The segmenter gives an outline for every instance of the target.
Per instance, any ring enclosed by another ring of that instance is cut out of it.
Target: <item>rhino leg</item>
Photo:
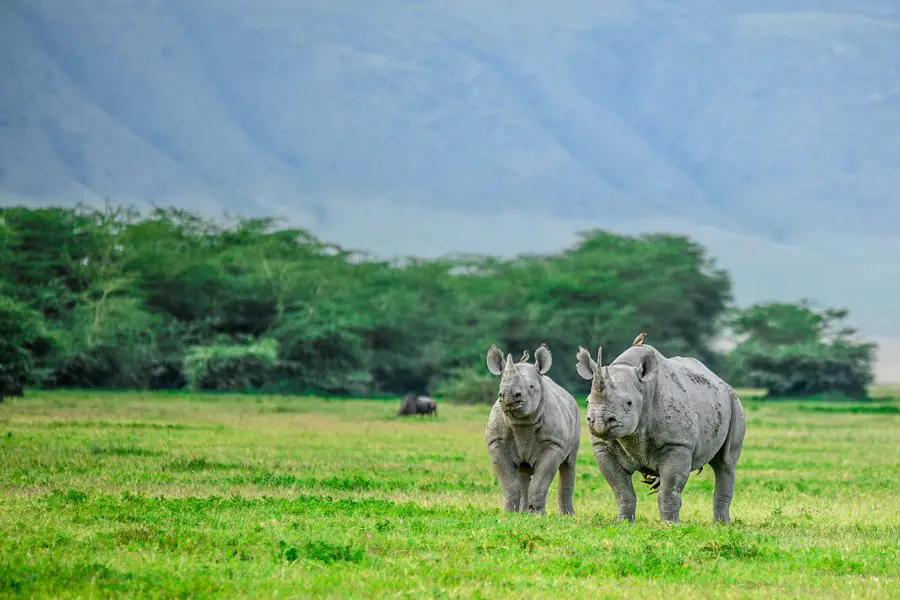
[[[521,488],[516,467],[503,444],[499,443],[494,443],[489,446],[489,450],[492,460],[492,465],[495,475],[500,482],[503,494],[504,504],[504,511],[509,512],[515,512],[519,511],[521,492]]]
[[[715,487],[713,497],[713,514],[714,522],[730,523],[729,511],[734,489],[736,467],[742,448],[746,428],[742,410],[733,416],[725,442],[720,450],[710,463],[714,471],[715,477]],[[734,418],[737,414],[741,418]]]
[[[618,521],[635,521],[635,516],[637,499],[632,482],[632,474],[625,469],[610,450],[608,445],[597,443],[593,445],[595,460],[601,473],[613,491],[616,499]]]
[[[518,476],[521,493],[520,494],[519,511],[524,512],[528,510],[528,491],[532,477],[532,472],[523,469],[518,470]]]
[[[661,521],[678,522],[682,503],[682,492],[687,482],[691,469],[691,451],[683,447],[675,447],[668,450],[663,456],[659,463],[660,480],[658,504]]]
[[[577,455],[573,452],[559,467],[558,505],[560,514],[575,515],[573,500],[575,481],[576,467],[576,459]]]
[[[528,511],[545,515],[546,496],[551,482],[559,469],[564,457],[558,447],[552,447],[545,450],[540,456],[535,464],[534,471],[528,491]]]
[[[713,516],[714,522],[730,523],[730,518],[729,511],[733,493],[735,478],[735,467],[714,461],[712,465],[715,475],[715,487],[713,495]]]

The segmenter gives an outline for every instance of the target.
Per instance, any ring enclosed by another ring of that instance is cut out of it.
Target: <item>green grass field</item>
[[[690,476],[680,525],[661,525],[654,497],[638,482],[638,522],[615,525],[613,495],[594,464],[585,432],[579,459],[574,519],[557,515],[553,482],[547,517],[500,513],[501,499],[482,437],[489,407],[442,405],[438,419],[394,417],[398,403],[249,396],[36,392],[0,405],[0,594],[10,597],[154,596],[159,597],[465,597],[636,597],[883,598],[900,596],[900,401],[884,399],[869,403],[747,401],[748,435],[739,466],[731,526],[711,525],[712,469]]]

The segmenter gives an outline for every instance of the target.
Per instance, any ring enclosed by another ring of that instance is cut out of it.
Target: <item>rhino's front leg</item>
[[[545,514],[546,499],[549,487],[564,458],[561,449],[557,446],[550,446],[541,453],[536,463],[528,491],[528,511],[536,513]]]
[[[504,511],[511,512],[519,512],[521,489],[517,470],[503,442],[499,440],[489,444],[488,448],[491,456],[493,470],[501,485],[504,502]]]
[[[604,478],[610,486],[615,494],[618,512],[617,518],[620,522],[624,520],[635,521],[636,504],[637,500],[632,481],[632,474],[624,469],[614,455],[607,444],[596,441],[593,446],[595,460]]]
[[[660,484],[658,499],[658,504],[661,521],[678,522],[682,503],[681,495],[689,477],[691,466],[691,451],[684,447],[672,447],[665,451],[659,462]]]

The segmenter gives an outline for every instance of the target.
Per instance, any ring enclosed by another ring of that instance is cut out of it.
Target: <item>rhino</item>
[[[691,472],[709,464],[715,473],[715,487],[713,497],[713,518],[715,522],[730,522],[729,510],[733,494],[736,469],[746,431],[746,420],[743,407],[734,389],[698,360],[684,357],[667,358],[650,345],[637,345],[627,349],[607,366],[601,367],[602,347],[598,349],[596,363],[584,347],[578,349],[576,370],[583,379],[592,381],[587,410],[587,422],[596,462],[602,474],[614,492],[618,509],[618,520],[635,520],[636,497],[632,481],[633,472],[642,472],[645,481],[658,488],[658,509],[662,521],[678,522],[682,503],[681,495]]]
[[[573,396],[546,375],[551,366],[552,356],[548,347],[544,343],[536,350],[534,364],[529,363],[527,350],[519,363],[514,363],[511,354],[507,354],[505,364],[501,350],[493,344],[485,358],[489,371],[500,378],[498,398],[492,408],[484,434],[494,473],[502,486],[504,510],[508,512],[530,512],[544,514],[548,489],[555,475],[559,471],[558,502],[560,514],[574,515],[573,497],[577,455],[580,442],[581,422],[577,403]]]
[[[434,399],[426,396],[418,396],[415,394],[407,394],[398,412],[398,416],[405,416],[419,414],[423,415],[430,414],[437,416],[437,405]]]

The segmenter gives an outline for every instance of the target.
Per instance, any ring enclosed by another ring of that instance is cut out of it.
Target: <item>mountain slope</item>
[[[3,50],[11,65],[2,92],[5,142],[3,188],[12,194],[56,196],[72,187],[103,195],[179,198],[200,193],[227,203],[245,200],[264,205],[276,197],[296,196],[323,201],[336,194],[387,196],[411,203],[449,203],[474,210],[488,198],[539,206],[554,198],[563,216],[586,217],[597,203],[745,227],[788,238],[794,230],[840,223],[853,229],[885,231],[885,216],[900,217],[896,201],[885,207],[900,182],[895,165],[900,157],[900,78],[892,58],[900,48],[900,25],[887,2],[831,3],[836,9],[771,11],[664,3],[612,4],[600,10],[580,1],[560,10],[545,2],[512,15],[498,5],[387,2],[376,5],[359,2],[176,2],[15,0],[3,6]]]
[[[741,301],[783,296],[797,290],[830,303],[848,305],[866,330],[900,337],[900,319],[893,300],[900,292],[898,235],[900,174],[900,6],[892,0],[689,2],[485,2],[270,0],[89,0],[8,0],[0,5],[0,51],[4,58],[0,94],[0,197],[7,201],[73,201],[107,196],[117,201],[152,200],[248,214],[280,213],[355,246],[423,254],[442,248],[511,252],[559,247],[580,227],[675,229],[699,236],[735,275]],[[359,218],[364,206],[378,207],[378,217]],[[452,228],[483,228],[482,236]],[[406,234],[434,227],[427,237]]]

